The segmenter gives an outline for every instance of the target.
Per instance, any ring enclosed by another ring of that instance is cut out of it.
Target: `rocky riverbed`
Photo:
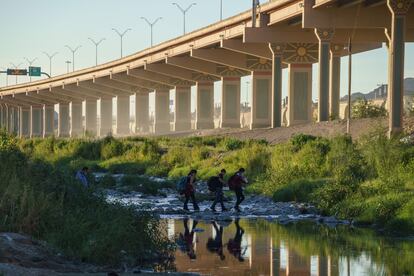
[[[151,196],[132,191],[126,192],[122,190],[114,189],[104,191],[108,202],[118,202],[124,205],[134,207],[138,210],[143,210],[152,212],[157,214],[162,218],[169,218],[176,219],[186,217],[208,221],[213,220],[222,221],[237,218],[256,219],[260,218],[278,222],[284,224],[302,220],[314,221],[318,223],[325,223],[334,226],[340,224],[349,224],[349,221],[339,220],[333,217],[325,217],[320,215],[315,207],[309,204],[290,202],[275,202],[270,198],[257,195],[246,195],[246,199],[241,206],[242,212],[237,212],[232,208],[235,203],[235,196],[229,190],[225,191],[225,204],[229,211],[221,212],[220,206],[216,206],[217,212],[212,212],[210,209],[214,195],[208,191],[206,183],[201,181],[196,184],[197,193],[201,199],[199,202],[200,212],[192,212],[192,203],[189,203],[190,212],[183,211],[183,196],[179,195],[175,190],[166,188],[159,191],[159,195]],[[159,182],[166,181],[161,178],[153,178],[154,181]],[[122,175],[116,175],[117,180],[122,179]]]

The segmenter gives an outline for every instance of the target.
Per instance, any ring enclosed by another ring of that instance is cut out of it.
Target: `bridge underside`
[[[404,53],[405,43],[414,41],[414,10],[411,0],[364,1],[342,0],[314,0],[304,1],[282,0],[263,5],[254,28],[249,11],[213,25],[114,62],[47,80],[0,89],[0,126],[23,136],[80,136],[86,134],[104,136],[108,134],[125,135],[153,132],[160,133],[219,127],[241,127],[246,124],[241,105],[241,77],[250,76],[250,109],[248,123],[249,128],[274,128],[313,121],[312,84],[313,79],[312,64],[318,64],[317,83],[317,121],[322,122],[339,117],[341,57],[348,55],[349,49],[354,54],[387,47],[389,63],[388,97],[390,117],[389,126],[390,134],[402,131],[403,99]],[[282,70],[288,70],[288,99],[282,104]],[[220,117],[215,121],[214,89],[220,87],[221,102]],[[195,92],[195,115],[191,111],[191,91]],[[150,92],[154,97],[154,110],[150,115],[149,100]],[[174,94],[173,109],[170,110],[170,92]],[[57,110],[57,125],[54,124],[54,110]],[[348,48],[348,40],[352,40],[352,50]]]

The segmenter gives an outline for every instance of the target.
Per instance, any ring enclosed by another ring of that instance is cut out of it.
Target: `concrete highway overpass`
[[[312,93],[318,93],[318,121],[323,122],[339,115],[340,89],[340,57],[346,55],[348,39],[352,37],[353,45],[352,52],[356,53],[381,48],[384,42],[389,51],[389,91],[390,133],[398,132],[402,129],[404,58],[405,43],[414,41],[414,9],[411,0],[277,0],[262,5],[258,11],[256,24],[252,24],[252,11],[246,12],[129,56],[109,63],[40,81],[0,88],[0,126],[23,137],[56,135],[60,137],[79,136],[89,133],[93,135],[104,136],[108,134],[125,135],[145,133],[151,130],[156,133],[187,130],[191,129],[191,86],[196,88],[196,110],[195,129],[214,128],[214,82],[222,81],[220,127],[240,127],[240,77],[252,75],[250,102],[252,106],[250,122],[250,128],[276,128],[282,126],[282,69],[289,70],[288,110],[287,115],[288,125],[312,121]],[[169,93],[175,89],[173,128],[170,130]],[[130,130],[130,98],[135,96],[135,128]],[[149,117],[149,93],[155,93],[155,111],[153,121]],[[318,76],[311,76],[313,63],[319,63]],[[116,122],[113,128],[113,98],[116,98]],[[318,78],[318,91],[312,91],[312,81],[314,77]],[[54,126],[55,105],[58,105],[58,127]]]

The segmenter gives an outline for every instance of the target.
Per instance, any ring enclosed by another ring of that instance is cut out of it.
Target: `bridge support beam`
[[[240,77],[222,77],[222,93],[221,97],[222,101],[221,106],[221,114],[220,127],[223,128],[229,127],[232,128],[241,128],[240,117]]]
[[[30,133],[30,137],[39,137],[43,135],[43,108],[41,107],[35,106],[31,106],[31,120]]]
[[[166,89],[160,90],[162,89],[158,90],[155,90],[155,105],[154,124],[153,129],[154,133],[159,133],[168,132],[170,131],[170,127],[169,100],[170,100],[169,95],[169,90],[164,90]]]
[[[175,90],[174,111],[174,131],[183,131],[191,129],[191,86],[176,86]]]
[[[82,102],[71,102],[70,119],[70,137],[75,137],[82,136],[84,131],[82,114],[83,104]]]
[[[85,103],[85,135],[96,136],[97,132],[97,100],[86,100]]]
[[[116,102],[117,104],[116,125],[116,134],[119,135],[129,135],[130,133],[130,98],[129,96],[117,96]]]
[[[257,71],[252,73],[252,91],[250,103],[252,104],[250,126],[250,129],[259,128],[266,128],[271,126],[272,122],[271,116],[272,114],[271,110],[272,104],[272,96],[271,92],[272,88],[272,72],[263,72]]]
[[[68,137],[70,134],[70,125],[69,108],[69,104],[65,103],[59,103],[58,106],[58,129],[57,133],[58,137]]]
[[[140,92],[135,94],[135,134],[137,134],[141,132],[148,132],[149,130],[149,92]]]
[[[390,116],[389,117],[389,136],[400,133],[403,129],[403,108],[404,86],[404,65],[405,47],[406,25],[406,15],[411,5],[411,0],[387,0],[387,3],[392,15],[391,28],[388,32],[390,34],[389,49],[389,89],[388,93],[389,109]]]
[[[341,65],[341,57],[340,55],[344,45],[334,45],[331,50],[330,69],[330,79],[329,102],[329,113],[330,119],[339,119],[340,107],[340,87]]]
[[[24,137],[29,137],[30,135],[30,129],[31,113],[30,108],[26,107],[20,107],[20,122],[19,126],[20,130],[19,131],[19,135],[21,138]]]
[[[282,104],[282,65],[284,49],[286,48],[286,44],[282,43],[280,44],[270,44],[269,46],[272,53],[272,82],[271,99],[272,97],[271,104],[271,127],[273,128],[282,127],[282,112],[281,108]]]
[[[319,84],[318,107],[318,122],[329,121],[329,102],[330,80],[330,43],[333,37],[334,33],[333,29],[315,29],[315,33],[318,38],[319,42]]]
[[[100,108],[100,122],[98,131],[98,135],[99,137],[103,137],[108,135],[112,133],[112,127],[113,103],[112,98],[102,98],[99,100]]]
[[[303,123],[307,123],[312,121],[312,64],[289,64],[289,81],[288,104],[288,126]]]
[[[197,82],[196,87],[196,116],[195,129],[214,129],[214,82]]]
[[[54,105],[44,105],[43,108],[43,132],[42,134],[43,138],[54,135]]]

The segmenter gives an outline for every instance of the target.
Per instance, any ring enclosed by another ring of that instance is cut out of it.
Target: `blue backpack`
[[[181,193],[185,191],[187,186],[187,176],[183,176],[185,177],[181,177],[176,184],[176,188],[179,193]]]

